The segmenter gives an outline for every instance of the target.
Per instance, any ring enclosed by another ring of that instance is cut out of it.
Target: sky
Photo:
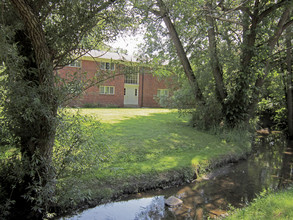
[[[143,35],[138,35],[140,34],[133,36],[121,36],[117,38],[117,40],[111,43],[109,43],[109,47],[110,46],[114,48],[118,48],[117,47],[124,49],[127,49],[128,53],[128,55],[134,55],[135,51],[137,54],[138,50],[137,45],[143,42]]]

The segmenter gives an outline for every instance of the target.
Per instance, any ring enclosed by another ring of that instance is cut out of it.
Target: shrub
[[[53,162],[56,170],[57,186],[57,200],[59,205],[69,206],[68,200],[72,202],[72,195],[74,194],[79,200],[83,200],[82,195],[88,199],[89,192],[88,194],[80,193],[81,189],[78,189],[80,180],[79,176],[86,174],[90,175],[92,171],[95,171],[100,168],[101,164],[100,162],[106,160],[110,157],[110,152],[108,147],[106,138],[103,135],[100,122],[89,116],[81,116],[78,112],[74,114],[71,112],[63,112],[59,114],[62,116],[61,122],[57,129],[57,133],[53,155]]]
[[[98,121],[88,116],[82,116],[77,112],[76,114],[63,111],[59,113],[59,125],[57,130],[52,160],[54,173],[47,173],[56,177],[50,178],[54,184],[49,183],[45,186],[39,185],[43,182],[35,178],[36,174],[31,171],[38,172],[42,167],[38,164],[38,160],[28,161],[25,156],[20,156],[19,150],[16,151],[17,141],[12,138],[5,139],[6,146],[1,146],[2,157],[0,157],[0,219],[5,219],[14,215],[15,205],[22,203],[16,202],[20,197],[19,195],[27,201],[34,201],[34,211],[41,213],[45,213],[48,215],[52,215],[49,211],[58,204],[64,207],[72,205],[72,198],[73,192],[79,200],[89,199],[90,193],[83,193],[78,187],[82,184],[77,184],[80,180],[79,176],[90,173],[100,167],[100,161],[106,160],[109,156],[109,150],[106,144],[107,142],[103,136],[103,132]],[[30,186],[25,195],[21,195],[22,185],[22,181],[26,178],[30,178]],[[3,125],[1,135],[9,134]],[[56,190],[51,188],[56,185]],[[17,213],[18,217],[21,214]]]
[[[191,115],[190,125],[191,125],[200,129],[206,130],[214,127],[219,125],[223,119],[222,108],[220,104],[211,92],[207,92],[207,94],[205,94],[206,102],[205,104],[200,103],[196,102],[191,90],[190,86],[187,84],[182,86],[179,90],[175,91],[172,97],[160,99],[160,104],[165,107],[174,108],[178,108],[181,114],[187,114]]]
[[[98,103],[86,103],[81,106],[84,108],[94,108],[103,107]]]

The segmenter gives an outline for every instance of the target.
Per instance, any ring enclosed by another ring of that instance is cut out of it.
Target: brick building
[[[151,73],[151,69],[146,67],[141,67],[132,57],[111,52],[105,52],[92,50],[73,63],[59,70],[58,73],[61,77],[66,78],[71,75],[86,73],[86,79],[100,81],[97,85],[92,86],[84,91],[82,95],[70,102],[70,105],[78,106],[91,105],[95,106],[130,107],[160,107],[157,101],[159,96],[168,96],[169,92],[166,81],[159,78]]]

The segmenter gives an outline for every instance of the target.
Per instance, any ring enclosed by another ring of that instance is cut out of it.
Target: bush
[[[204,104],[196,102],[191,90],[190,85],[186,84],[182,86],[182,88],[174,92],[172,97],[160,99],[160,104],[165,107],[174,108],[178,108],[181,114],[187,114],[191,115],[190,125],[191,125],[200,129],[206,130],[214,127],[219,125],[223,119],[222,108],[220,104],[216,99],[212,93],[208,93],[205,95],[206,103]]]
[[[94,108],[103,107],[98,103],[86,103],[82,105],[82,108]]]
[[[1,200],[0,207],[0,219],[6,219],[12,213],[10,213],[13,208],[14,203],[15,205],[15,200],[13,200],[12,195],[13,190],[16,186],[16,185],[19,181],[17,180],[21,179],[21,173],[23,172],[19,172],[20,162],[19,160],[14,157],[12,158],[6,158],[6,160],[1,159],[0,162],[0,202]]]
[[[52,161],[53,161],[52,170],[55,173],[50,172],[47,174],[53,176],[45,186],[41,186],[42,181],[35,178],[35,172],[39,172],[42,167],[38,162],[38,160],[28,161],[24,154],[21,158],[19,150],[16,149],[17,144],[13,138],[6,139],[6,146],[1,146],[0,169],[0,219],[13,218],[13,215],[21,216],[21,207],[15,207],[25,201],[34,202],[34,211],[50,215],[50,210],[58,204],[58,206],[69,207],[72,203],[73,192],[79,201],[89,199],[90,193],[81,192],[79,176],[92,173],[90,172],[100,168],[100,161],[106,160],[109,156],[109,150],[106,144],[107,142],[103,136],[103,132],[98,121],[88,116],[82,116],[76,113],[62,111],[59,114],[59,125],[57,129]],[[22,183],[26,178],[30,178],[30,186],[25,195],[22,195]],[[6,127],[2,127],[2,135],[6,132],[9,138]],[[19,198],[24,200],[19,202]],[[56,184],[56,188],[52,189],[53,188]]]
[[[62,112],[60,114],[62,118],[61,122],[57,129],[57,133],[53,155],[53,162],[56,170],[57,186],[57,190],[56,195],[58,204],[62,206],[70,206],[69,202],[72,202],[73,195],[79,199],[77,200],[89,199],[90,192],[85,194],[78,188],[80,185],[80,177],[86,174],[90,175],[94,171],[100,169],[101,163],[99,162],[106,160],[110,157],[110,152],[107,145],[107,141],[103,135],[100,122],[89,116],[83,116],[78,113],[74,114],[71,112]]]
[[[281,106],[280,103],[270,98],[265,99],[263,98],[258,104],[258,106],[257,113],[260,119],[260,126],[263,127],[267,127],[273,129],[286,129],[287,127],[287,110],[286,108]]]

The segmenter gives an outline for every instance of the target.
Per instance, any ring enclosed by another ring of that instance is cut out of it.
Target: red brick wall
[[[99,106],[111,106],[124,107],[124,75],[120,75],[113,78],[109,79],[101,83],[90,88],[83,92],[82,96],[70,102],[69,106],[82,106],[85,104],[91,104]],[[160,107],[153,97],[157,94],[157,89],[163,89],[167,88],[164,82],[151,74],[145,73],[144,75],[140,74],[139,79],[139,107]],[[58,72],[61,77],[65,77],[67,72],[70,74],[76,72],[87,73],[86,78],[91,79],[97,74],[102,73],[106,73],[100,69],[100,63],[92,61],[82,60],[81,68],[73,67],[65,67]],[[115,94],[111,95],[99,94],[99,85],[108,86],[115,86]],[[115,74],[120,74],[121,64],[116,64],[115,69]]]
[[[165,89],[167,88],[163,80],[161,80],[157,77],[152,75],[153,74],[143,74],[145,75],[140,75],[140,101],[139,105],[142,107],[160,107],[156,100],[154,98],[157,94],[157,90],[160,89]],[[141,93],[143,93],[142,97],[141,94]]]

